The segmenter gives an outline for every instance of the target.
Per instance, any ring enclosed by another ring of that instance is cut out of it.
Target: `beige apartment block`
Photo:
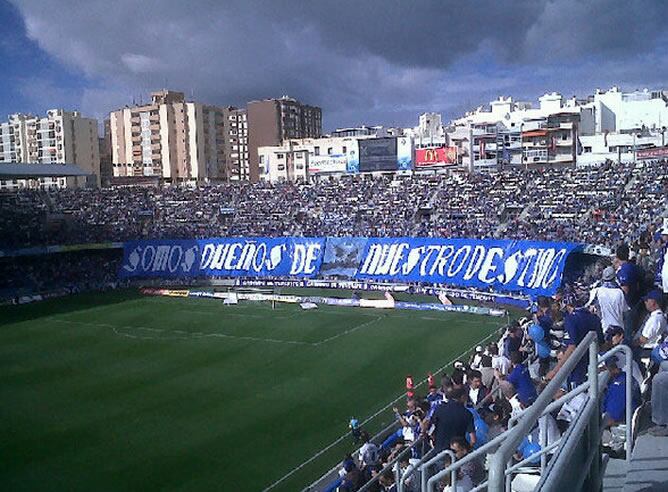
[[[163,90],[151,94],[150,104],[127,107],[110,113],[109,126],[112,161],[112,173],[114,177],[139,177],[154,176],[172,182],[240,179],[241,161],[238,154],[232,158],[232,148],[228,145],[232,123],[237,134],[241,115],[245,123],[245,114],[234,108],[212,106],[186,100],[182,92]]]

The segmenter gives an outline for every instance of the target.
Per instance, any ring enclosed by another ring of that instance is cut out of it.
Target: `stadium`
[[[24,190],[0,193],[0,322],[3,410],[0,426],[4,450],[0,476],[8,490],[52,490],[164,488],[187,490],[564,490],[611,490],[636,476],[651,481],[665,463],[666,387],[661,352],[665,344],[665,282],[661,278],[668,239],[668,161],[647,160],[594,167],[533,170],[510,169],[488,174],[377,174],[307,182]],[[602,292],[611,283],[627,305],[619,324],[611,323]],[[647,459],[656,458],[643,470],[632,458]]]

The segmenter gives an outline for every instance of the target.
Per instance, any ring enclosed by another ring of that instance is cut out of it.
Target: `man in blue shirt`
[[[605,362],[607,371],[610,375],[607,386],[605,396],[602,403],[603,421],[604,428],[619,424],[624,423],[625,418],[626,388],[626,374],[622,370],[618,368],[616,357],[612,357]],[[639,392],[638,387],[634,385],[632,389],[632,412],[638,406],[639,398]]]
[[[511,353],[510,359],[512,364],[512,370],[506,378],[508,382],[512,384],[517,393],[518,399],[523,407],[528,407],[534,402],[537,397],[537,392],[529,374],[527,366],[522,363],[523,358],[519,352],[516,351]]]
[[[550,380],[555,376],[558,371],[565,363],[574,351],[576,347],[585,337],[590,331],[594,331],[597,335],[599,345],[604,342],[600,319],[588,309],[583,307],[586,302],[585,296],[569,296],[565,301],[567,314],[564,319],[564,325],[566,332],[564,343],[567,347],[563,357],[559,360],[555,368],[546,375],[546,379]],[[579,362],[570,375],[568,379],[569,386],[574,387],[584,382],[587,370],[587,365],[588,361],[587,357],[583,357]]]
[[[638,318],[642,309],[640,301],[640,284],[641,280],[640,271],[636,265],[629,261],[630,255],[629,249],[626,244],[622,244],[616,250],[615,258],[613,262],[616,270],[617,281],[623,291],[630,310],[625,313],[625,340],[629,344],[633,337],[633,333],[636,328]]]

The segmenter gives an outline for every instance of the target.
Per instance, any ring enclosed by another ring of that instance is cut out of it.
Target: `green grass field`
[[[294,305],[278,305],[274,311],[267,302],[224,306],[217,300],[144,297],[131,290],[110,293],[81,295],[29,305],[0,308],[0,482],[4,490],[262,490],[346,432],[350,417],[367,418],[402,393],[405,376],[410,373],[419,380],[487,337],[503,323],[502,319],[463,314],[407,312],[325,307],[307,312]],[[347,439],[274,490],[300,490],[333,466],[352,445]],[[390,421],[392,415],[388,411],[370,425],[372,431]]]

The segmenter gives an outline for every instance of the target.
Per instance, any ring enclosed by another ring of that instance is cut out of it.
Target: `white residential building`
[[[75,164],[85,172],[94,176],[98,186],[100,182],[100,163],[97,119],[82,117],[78,111],[71,112],[60,109],[48,110],[45,118],[26,114],[12,114],[8,121],[0,124],[0,163],[36,163],[47,164],[64,163]],[[1,188],[9,189],[31,185],[64,187],[68,184],[66,178],[42,178],[34,183],[23,180],[0,183]]]
[[[259,147],[258,152],[259,156],[260,180],[273,182],[284,181],[311,180],[331,176],[340,176],[347,173],[350,165],[359,159],[359,151],[358,140],[374,138],[373,134],[368,136],[328,137],[285,140],[281,145]]]

